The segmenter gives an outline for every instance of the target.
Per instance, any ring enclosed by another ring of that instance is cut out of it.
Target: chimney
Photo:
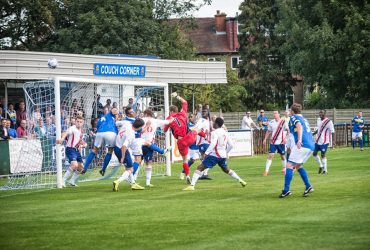
[[[217,34],[225,34],[226,32],[226,14],[224,13],[220,13],[219,9],[218,11],[217,9],[217,14],[215,16],[215,29]]]

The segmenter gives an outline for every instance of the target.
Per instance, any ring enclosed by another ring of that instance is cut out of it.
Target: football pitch
[[[291,188],[293,195],[283,199],[278,198],[284,182],[279,158],[275,156],[269,177],[262,176],[266,159],[266,155],[246,158],[231,158],[228,165],[237,172],[248,183],[244,189],[240,184],[216,167],[209,172],[213,180],[199,180],[194,191],[181,191],[186,186],[184,182],[179,180],[180,164],[173,164],[173,177],[153,177],[152,182],[156,187],[141,191],[131,191],[126,183],[122,183],[119,192],[112,192],[112,181],[105,181],[82,183],[76,188],[45,190],[36,190],[0,191],[0,249],[370,249],[370,152],[369,148],[362,152],[348,148],[341,148],[328,151],[328,176],[317,174],[318,167],[312,156],[305,165],[315,191],[307,198],[302,197],[304,186],[299,174],[295,173]],[[141,178],[137,181],[143,185],[146,181]]]

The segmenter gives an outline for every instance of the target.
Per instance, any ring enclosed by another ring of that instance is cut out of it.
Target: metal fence
[[[336,124],[335,126],[334,124],[335,130],[334,139],[336,148],[337,147],[344,147],[351,146],[352,144],[352,132],[351,125],[349,124]],[[269,146],[268,142],[267,145],[263,145],[263,141],[265,137],[266,131],[262,130],[254,130],[253,133],[253,146],[254,154],[264,154],[268,153]],[[364,145],[365,147],[369,147],[369,142],[370,124],[365,124],[363,131],[363,135]]]

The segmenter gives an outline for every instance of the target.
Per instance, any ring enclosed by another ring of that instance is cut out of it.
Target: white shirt
[[[275,145],[284,144],[285,144],[284,141],[286,141],[287,131],[289,128],[288,129],[288,124],[285,120],[281,119],[278,121],[277,121],[274,119],[270,121],[268,125],[268,131],[272,132],[270,143]]]
[[[220,158],[227,158],[227,153],[232,149],[232,145],[227,132],[224,128],[219,128],[211,132],[211,141],[210,145],[204,154],[214,156]]]
[[[124,146],[127,148],[133,148],[133,143],[135,139],[135,132],[133,128],[132,129],[132,124],[128,121],[126,122],[121,122],[120,124],[121,126],[119,131],[116,137],[116,145],[118,148],[122,148]]]
[[[317,133],[317,137],[315,142],[319,145],[322,145],[327,144],[330,142],[331,134],[335,132],[333,122],[328,118],[323,119],[325,120],[318,119],[317,124],[318,129]]]
[[[196,124],[195,126],[201,131],[205,133],[206,137],[203,137],[198,135],[197,137],[196,144],[198,145],[205,144],[209,144],[210,142],[210,124],[209,120],[204,118],[200,118]]]
[[[153,143],[155,138],[156,132],[158,127],[161,127],[169,124],[169,120],[159,120],[154,118],[148,117],[144,117],[143,119],[145,123],[145,124],[149,121],[150,121],[150,125],[149,126],[145,126],[141,134],[141,138],[146,141],[152,142]]]
[[[245,116],[244,116],[242,120],[241,127],[241,129],[252,129],[252,124],[254,123],[251,117]]]
[[[78,128],[74,125],[70,127],[69,127],[66,132],[67,132],[67,142],[66,146],[69,147],[77,148],[83,137],[83,133],[82,129],[76,129]]]

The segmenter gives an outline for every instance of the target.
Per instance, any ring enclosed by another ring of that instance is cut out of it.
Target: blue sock
[[[352,145],[354,149],[356,146],[356,140],[352,140]]]
[[[195,161],[189,160],[188,163],[189,168]]]
[[[149,148],[150,149],[159,153],[160,154],[164,154],[165,151],[157,146],[157,145],[153,143],[153,144],[150,145]]]
[[[306,189],[312,186],[310,185],[312,184],[310,184],[306,170],[302,167],[299,169],[298,170],[298,171],[306,187]]]
[[[84,166],[84,171],[86,172],[89,166],[95,157],[96,155],[92,150],[86,159]]]
[[[287,153],[286,160],[287,162],[289,159],[290,153]]]
[[[105,157],[104,160],[102,170],[105,171],[106,171],[106,169],[111,159],[112,155],[113,154],[108,152]]]
[[[285,193],[289,191],[290,189],[290,184],[292,180],[293,176],[293,169],[287,168],[286,170],[285,179],[284,188],[283,192]]]
[[[134,162],[133,165],[133,175],[135,175],[139,168],[140,164],[138,162]]]
[[[361,140],[363,139],[359,140],[360,148],[363,148],[364,146],[363,140]]]

